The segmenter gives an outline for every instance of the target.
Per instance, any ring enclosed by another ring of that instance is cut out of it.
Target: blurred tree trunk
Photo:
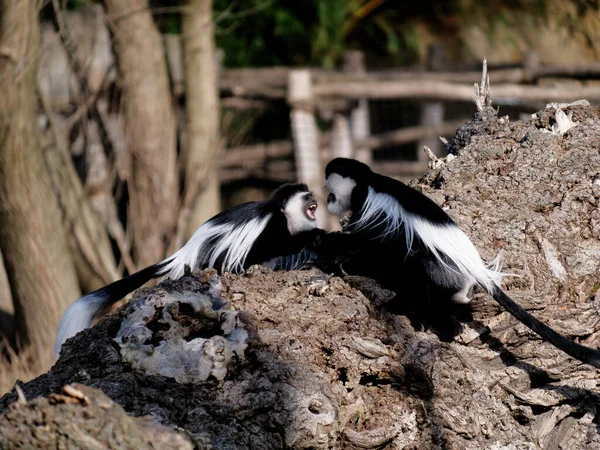
[[[4,264],[3,257],[0,250],[0,310],[8,313],[13,315],[14,310],[10,288],[6,271]],[[0,334],[2,331],[0,327]]]
[[[180,224],[180,233],[186,240],[204,222],[220,211],[220,197],[217,159],[219,155],[220,145],[219,128],[220,124],[219,93],[217,85],[217,76],[218,66],[215,48],[212,12],[212,0],[186,0],[186,11],[183,15],[183,42],[186,88],[186,123],[188,142],[185,158],[186,175],[186,191]]]
[[[80,295],[78,284],[62,224],[59,210],[44,163],[37,136],[35,75],[39,36],[38,9],[36,0],[15,0],[3,3],[0,15],[0,96],[2,103],[0,110],[0,224],[0,241],[13,298],[20,342],[31,346],[42,364],[50,362],[54,357],[51,349],[59,319],[67,305]]]
[[[54,190],[63,213],[63,226],[69,233],[67,237],[73,260],[81,287],[86,292],[95,290],[120,278],[121,275],[117,269],[113,252],[107,231],[101,218],[92,207],[66,147],[62,147],[59,142],[48,144],[44,149],[44,154],[46,166],[51,178]]]
[[[127,143],[131,157],[131,173],[128,185],[130,201],[128,219],[132,229],[138,267],[143,267],[156,263],[164,257],[168,240],[172,238],[177,218],[178,183],[176,169],[176,124],[162,39],[153,21],[147,0],[104,0],[109,23],[114,35],[114,44],[119,70]]]
[[[9,343],[12,345],[14,340],[14,334],[15,330],[14,323],[14,308],[9,284],[1,252],[0,253],[0,344],[4,340],[2,339],[7,338]]]

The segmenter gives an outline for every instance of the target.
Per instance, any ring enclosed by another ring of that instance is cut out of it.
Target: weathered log
[[[418,126],[406,127],[366,137],[366,138],[352,141],[352,145],[372,149],[372,148],[389,146],[410,143],[424,138],[453,135],[460,126],[464,124],[464,121],[453,121],[434,126]],[[251,164],[255,160],[261,163],[266,159],[291,156],[293,152],[293,144],[288,141],[276,141],[271,143],[234,147],[229,148],[225,151],[221,160],[221,167],[227,167]],[[331,144],[331,137],[328,133],[319,137],[319,144],[322,148]]]
[[[65,343],[62,355],[50,372],[22,386],[26,399],[59,392],[65,384],[79,382],[100,389],[132,415],[152,414],[161,424],[184,429],[199,448],[340,448],[527,449],[532,448],[593,449],[600,448],[597,405],[600,398],[596,369],[584,366],[540,339],[492,302],[489,296],[475,292],[470,315],[462,316],[462,332],[451,342],[441,342],[432,330],[415,330],[405,317],[393,315],[384,309],[391,302],[411,300],[381,289],[376,283],[359,277],[331,278],[317,271],[275,272],[255,268],[240,276],[226,274],[218,280],[210,270],[139,291],[131,304]],[[413,184],[443,206],[474,242],[486,260],[503,250],[505,271],[520,276],[507,278],[504,289],[526,309],[559,331],[592,347],[598,345],[600,334],[596,309],[600,246],[600,107],[560,106],[576,125],[565,132],[552,129],[558,110],[550,107],[526,121],[511,122],[486,107],[461,128],[449,145],[454,154]],[[18,398],[16,391],[0,398],[0,413]]]
[[[354,97],[361,96],[367,98],[409,98],[432,99],[462,101],[473,101],[473,90],[470,85],[428,80],[399,80],[397,81],[378,81],[323,83],[313,85],[313,92],[315,97],[349,96]],[[572,101],[582,97],[591,100],[600,100],[600,88],[594,85],[572,84],[562,84],[558,83],[554,86],[539,86],[508,84],[495,84],[493,90],[493,96],[496,104],[512,104],[520,102],[531,102]]]
[[[0,420],[0,448],[7,449],[36,448],[76,448],[92,450],[112,449],[117,450],[167,449],[178,450],[193,450],[193,445],[185,436],[153,422],[151,418],[130,418],[123,409],[100,391],[87,386],[75,384],[63,386],[63,392],[50,395],[48,398],[37,398],[29,403],[25,397],[13,404]],[[33,420],[35,425],[27,427],[22,426]]]

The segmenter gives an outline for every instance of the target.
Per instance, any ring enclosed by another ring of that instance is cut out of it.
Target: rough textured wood
[[[89,450],[101,450],[105,449],[124,450],[168,449],[179,450],[193,450],[193,445],[185,436],[153,422],[151,418],[134,418],[127,416],[123,408],[104,395],[101,391],[83,385],[76,384],[65,386],[60,394],[53,394],[47,398],[37,398],[30,402],[18,402],[13,404],[0,420],[0,448],[7,450],[29,448],[63,448]]]
[[[37,1],[20,0],[4,4],[0,16],[0,96],[2,103],[0,110],[0,224],[0,244],[12,293],[21,344],[32,346],[43,365],[53,360],[52,343],[61,313],[72,300],[80,295],[77,279],[69,251],[57,203],[39,145],[37,134],[35,83],[36,64],[39,33]]]
[[[63,355],[50,372],[22,386],[27,398],[59,392],[66,383],[80,382],[99,388],[133,415],[150,414],[168,426],[185,428],[199,448],[339,448],[492,450],[541,448],[575,450],[600,448],[597,405],[600,399],[597,370],[580,364],[541,340],[509,316],[486,295],[476,292],[470,314],[462,314],[463,329],[453,342],[442,342],[430,330],[415,330],[406,318],[386,312],[387,303],[405,300],[361,277],[330,278],[317,271],[275,273],[258,268],[241,276],[225,275],[218,281],[209,271],[138,292],[132,305],[65,343]],[[449,146],[455,156],[413,184],[441,204],[466,232],[488,260],[503,249],[506,271],[521,276],[509,278],[504,288],[525,308],[563,333],[590,346],[597,346],[600,338],[597,313],[600,242],[600,107],[563,107],[577,125],[562,135],[550,132],[557,111],[550,107],[528,121],[509,122],[487,107],[461,128]],[[196,338],[220,340],[232,335],[222,332],[231,307],[237,311],[235,326],[247,331],[247,348],[236,356],[205,347],[215,364],[227,361],[223,382],[213,377],[202,383],[179,385],[170,376],[150,375],[123,362],[119,345],[115,340],[125,316],[148,326],[128,342],[156,355],[156,346],[164,339],[171,345],[187,345]],[[209,296],[220,311],[180,305]],[[0,400],[0,412],[17,399],[13,391]],[[170,332],[176,327],[190,330],[184,336]],[[215,295],[229,302],[222,306]]]
[[[401,80],[397,81],[334,82],[315,84],[313,90],[315,97],[346,96],[372,98],[411,98],[468,101],[473,101],[473,91],[472,86],[441,81],[423,80]],[[572,84],[558,84],[554,86],[539,86],[496,84],[493,89],[494,103],[499,104],[522,102],[529,102],[570,101],[580,98],[585,98],[591,101],[600,99],[600,88],[594,85]]]
[[[482,71],[455,71],[451,72],[437,71],[425,71],[421,69],[396,69],[379,71],[375,70],[363,73],[345,73],[316,69],[310,69],[316,83],[363,82],[379,83],[393,81],[409,81],[417,83],[421,81],[472,84],[479,81]],[[225,71],[219,81],[220,88],[223,92],[241,96],[251,96],[269,98],[285,98],[287,82],[289,71],[294,69],[278,67],[274,68],[231,69]],[[600,73],[600,63],[593,62],[588,64],[578,65],[564,65],[560,66],[552,65],[535,67],[533,71],[529,68],[522,67],[505,69],[494,69],[490,71],[490,77],[494,83],[516,84],[534,81],[540,78],[549,77],[597,78]]]
[[[176,167],[176,125],[162,39],[153,21],[147,0],[104,0],[109,26],[112,32],[121,85],[124,121],[131,160],[131,169],[128,189],[130,201],[129,220],[132,227],[138,266],[143,267],[156,263],[164,257],[168,240],[172,238],[176,221],[178,186]]]

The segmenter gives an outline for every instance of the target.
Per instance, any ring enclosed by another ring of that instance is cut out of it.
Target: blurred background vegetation
[[[422,63],[430,43],[440,41],[450,48],[454,63],[480,61],[483,49],[491,62],[518,63],[524,51],[535,48],[542,52],[544,61],[550,62],[598,57],[600,19],[598,15],[600,4],[597,0],[492,0],[483,2],[475,0],[425,0],[418,2],[386,0],[318,0],[314,1],[256,0],[215,0],[213,4],[217,47],[225,52],[224,67],[304,66],[335,67],[345,50],[360,49],[366,53],[368,67],[391,67]],[[181,34],[181,2],[174,0],[154,0],[150,3],[157,25],[163,33]],[[62,5],[69,10],[77,10],[100,1],[84,0],[68,0]],[[559,51],[562,46],[577,48],[575,55]],[[54,14],[49,4],[41,12],[48,19]],[[553,34],[557,36],[548,43],[543,39]],[[484,39],[476,43],[471,37],[477,35]],[[566,37],[568,42],[556,45]]]

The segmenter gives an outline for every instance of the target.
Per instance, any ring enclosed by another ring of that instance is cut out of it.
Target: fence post
[[[314,112],[311,75],[308,70],[292,70],[288,76],[288,95],[287,100],[291,110],[290,115],[296,167],[298,181],[306,184],[315,195],[319,204],[317,212],[317,218],[319,226],[325,226],[327,219],[326,205],[323,186],[325,177],[320,158],[318,134]]]
[[[331,155],[332,159],[337,157],[352,158],[353,156],[353,147],[349,119],[342,113],[336,113],[334,117],[331,141]]]
[[[538,71],[541,65],[541,60],[539,54],[533,50],[528,50],[524,57],[523,65],[525,78],[526,82],[533,83],[535,79],[537,71]]]
[[[358,98],[356,107],[352,108],[350,114],[350,126],[352,139],[355,141],[367,138],[370,134],[370,120],[368,103],[368,99],[364,98]],[[358,74],[365,73],[366,69],[364,59],[364,52],[355,50],[343,52],[343,71],[347,73],[354,73]],[[358,160],[369,165],[372,163],[372,150],[368,148],[356,148],[354,151],[354,157]]]
[[[425,102],[422,107],[419,122],[421,126],[432,126],[442,124],[444,119],[444,104],[441,102]],[[427,64],[427,70],[442,70],[445,65],[445,47],[441,44],[433,44],[428,47]],[[419,140],[417,144],[417,153],[419,161],[427,161],[427,155],[422,150],[424,146],[429,147],[436,156],[444,156],[445,151],[442,147],[442,143],[438,137]]]

